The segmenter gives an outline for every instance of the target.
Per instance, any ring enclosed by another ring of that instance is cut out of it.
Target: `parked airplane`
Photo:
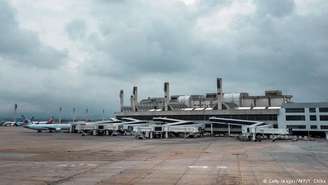
[[[28,124],[24,125],[23,126],[23,127],[28,129],[35,130],[38,132],[47,131],[51,132],[56,131],[64,131],[62,130],[68,131],[70,130],[72,125],[70,123],[64,124],[56,124],[40,123],[32,123],[31,120]]]
[[[50,118],[46,121],[33,121],[34,119],[32,116],[31,121],[32,123],[37,124],[53,124],[54,122],[54,121],[53,117]]]
[[[6,127],[13,126],[21,126],[25,124],[25,119],[26,121],[24,114],[23,116],[22,114],[20,119],[19,117],[17,121],[6,121],[2,123],[1,122],[1,126],[8,126]]]
[[[2,126],[6,126],[7,127],[11,126],[15,126],[16,122],[10,121],[4,121],[6,122],[2,123]]]

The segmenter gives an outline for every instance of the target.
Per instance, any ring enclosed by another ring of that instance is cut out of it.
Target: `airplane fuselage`
[[[46,131],[56,131],[69,130],[71,128],[71,124],[27,124],[29,125],[26,125],[23,127],[34,130],[41,132],[42,131],[48,130]]]

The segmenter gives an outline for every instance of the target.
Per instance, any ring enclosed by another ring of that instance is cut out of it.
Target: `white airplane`
[[[35,130],[38,132],[47,131],[51,132],[56,131],[64,131],[62,130],[68,131],[70,130],[72,125],[70,123],[64,124],[50,124],[40,123],[38,124],[30,122],[28,124],[24,125],[23,126],[23,127],[28,129]]]
[[[17,122],[11,121],[7,121],[3,123],[2,122],[1,126],[7,126],[5,127],[16,126],[21,126],[25,123],[24,122],[18,121]]]
[[[25,120],[26,120],[24,114],[23,116],[22,114],[20,119],[19,117],[17,121],[5,121],[0,124],[2,126],[7,126],[5,127],[14,126],[21,126],[27,123]]]

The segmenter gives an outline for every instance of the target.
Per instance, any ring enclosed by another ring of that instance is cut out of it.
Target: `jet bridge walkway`
[[[241,128],[241,134],[239,138],[243,139],[244,140],[249,140],[256,141],[258,136],[268,136],[266,137],[274,136],[276,137],[288,135],[289,133],[288,129],[283,129],[273,128],[273,124],[269,124],[259,121],[246,120],[234,119],[224,118],[212,117],[209,119],[211,122],[211,128],[213,128],[212,125],[215,124],[220,124],[227,125],[228,127],[228,135],[230,135],[230,129],[232,125],[235,126],[240,126]],[[211,130],[212,135],[213,134],[213,130]]]
[[[153,138],[157,136],[160,136],[160,138],[169,138],[171,134],[172,135],[179,136],[183,135],[183,137],[196,137],[202,135],[204,128],[204,124],[192,122],[193,121],[188,121],[182,120],[163,117],[154,117],[153,119],[153,123],[147,126],[141,127],[138,128],[137,132],[138,132],[137,136],[143,136],[146,138]]]

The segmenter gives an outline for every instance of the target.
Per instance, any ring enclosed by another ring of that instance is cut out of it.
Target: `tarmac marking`
[[[67,167],[69,165],[65,164],[60,164],[56,166],[60,167]]]
[[[73,164],[58,164],[57,167],[69,167],[73,168],[79,166],[94,167],[98,166],[96,165],[98,164],[88,163],[81,163],[77,165]]]
[[[227,169],[227,166],[217,166],[217,169]]]
[[[207,169],[209,167],[207,166],[189,166],[187,167],[194,169],[192,168],[197,169]]]
[[[87,166],[92,167],[96,167],[98,165],[96,164],[87,164]]]

